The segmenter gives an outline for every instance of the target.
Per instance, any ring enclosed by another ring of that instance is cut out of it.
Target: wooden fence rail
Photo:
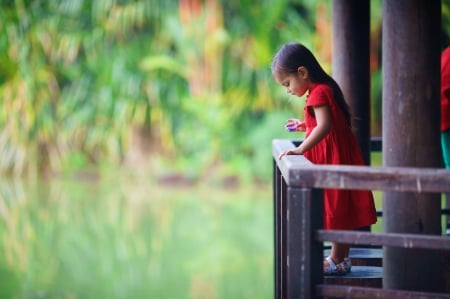
[[[338,241],[342,243],[442,250],[450,250],[450,238],[446,237],[414,234],[377,233],[355,231],[333,230],[323,230],[323,189],[338,189],[371,190],[409,192],[450,193],[450,172],[443,169],[400,167],[341,166],[327,165],[314,165],[302,156],[287,156],[280,160],[276,159],[280,153],[295,146],[291,140],[273,140],[274,178],[275,264],[275,299],[336,297],[356,298],[450,298],[450,294],[443,294],[363,287],[328,285],[324,284],[322,269],[323,251],[323,241]]]

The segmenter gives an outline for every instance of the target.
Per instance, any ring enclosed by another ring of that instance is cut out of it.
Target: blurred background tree
[[[300,41],[317,53],[322,64],[329,71],[331,64],[331,0],[299,0],[261,1],[256,5],[251,1],[191,0],[95,0],[91,1],[73,0],[50,1],[38,0],[0,1],[0,96],[2,109],[0,113],[0,172],[16,176],[45,176],[86,169],[101,169],[113,166],[145,168],[153,173],[181,172],[194,179],[219,174],[223,176],[238,176],[245,180],[267,180],[271,174],[271,139],[276,138],[294,138],[282,130],[285,119],[301,112],[301,101],[289,99],[283,89],[274,84],[270,71],[271,58],[280,45],[288,41]],[[381,1],[372,1],[372,69],[373,134],[380,135],[380,53]],[[449,37],[449,5],[443,2],[443,32]]]

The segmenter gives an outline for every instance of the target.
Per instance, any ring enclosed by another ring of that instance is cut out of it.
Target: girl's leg
[[[349,244],[337,243],[332,242],[331,251],[330,256],[334,263],[337,264],[342,262],[343,260],[344,262],[344,258],[348,258],[349,254],[350,246]]]

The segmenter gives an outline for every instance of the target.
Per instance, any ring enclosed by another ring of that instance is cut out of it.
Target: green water
[[[0,298],[92,298],[99,299],[130,298],[180,299],[185,298],[273,298],[273,223],[271,186],[250,187],[231,189],[199,187],[175,187],[159,186],[144,180],[136,181],[115,179],[106,182],[92,183],[85,181],[55,181],[45,184],[26,184],[22,182],[1,182],[0,187],[0,237]]]

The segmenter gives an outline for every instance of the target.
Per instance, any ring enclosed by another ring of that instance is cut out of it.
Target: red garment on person
[[[441,59],[441,123],[440,128],[442,132],[450,128],[450,47],[448,47],[442,52]]]
[[[304,154],[306,158],[315,164],[356,165],[364,165],[364,161],[359,146],[350,126],[348,124],[342,111],[334,99],[332,90],[327,84],[314,84],[310,89],[304,110],[305,114],[306,132],[306,137],[310,134],[312,129],[317,125],[312,106],[318,106],[325,105],[329,106],[332,118],[330,131],[325,138]],[[353,229],[374,224],[377,220],[376,211],[374,203],[373,195],[371,191],[327,189],[324,192],[324,229]]]

